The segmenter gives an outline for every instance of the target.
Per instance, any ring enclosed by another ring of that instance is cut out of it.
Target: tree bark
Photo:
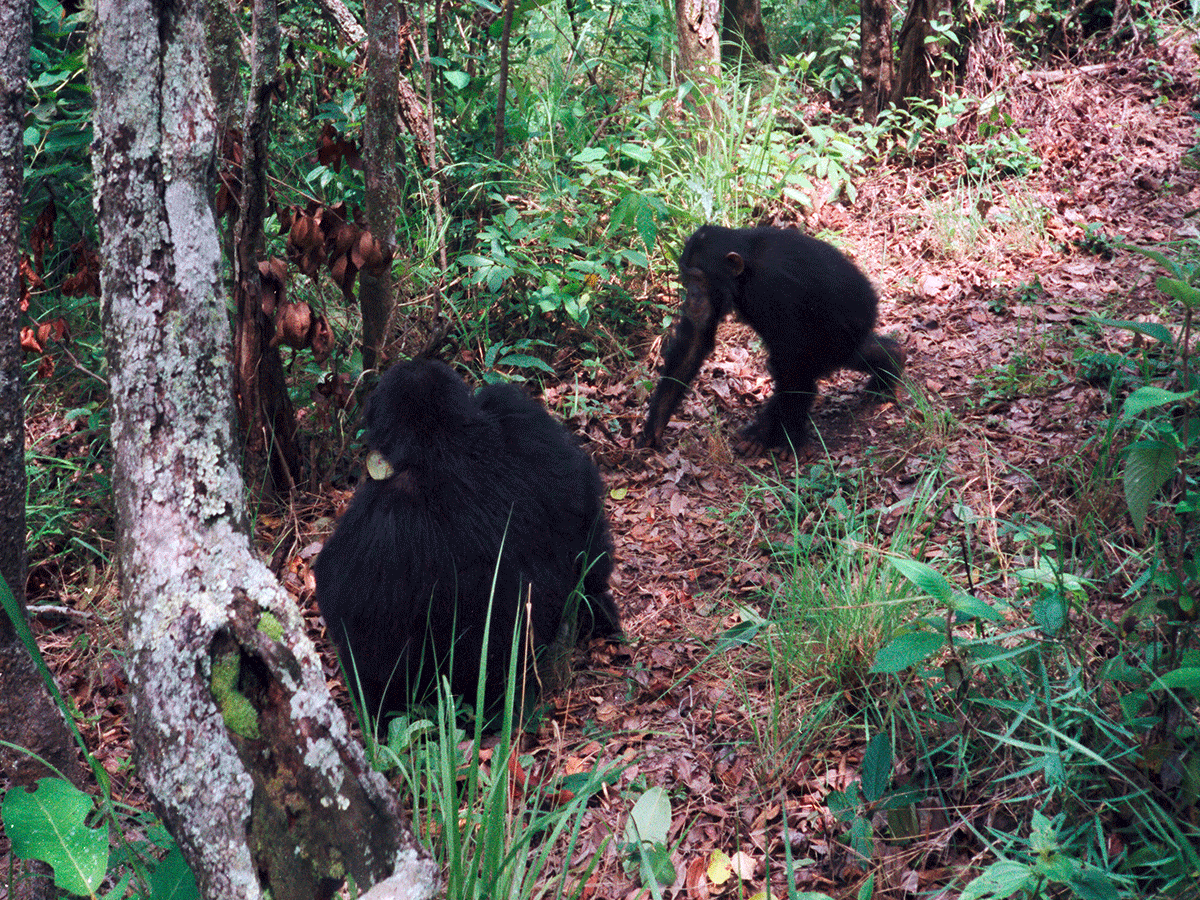
[[[932,99],[934,94],[934,57],[939,54],[936,45],[926,40],[934,33],[930,23],[937,20],[942,11],[949,8],[947,0],[911,0],[906,17],[899,34],[899,59],[896,81],[891,94],[891,101],[898,106],[904,106],[906,98]]]
[[[744,63],[748,62],[747,56],[765,64],[771,62],[772,58],[762,17],[761,0],[724,0],[723,9],[722,40],[725,48]]]
[[[501,32],[494,146],[494,156],[499,161],[503,156],[506,140],[506,102],[509,73],[509,55],[512,25],[515,11],[516,0],[505,0],[504,6]]]
[[[243,152],[241,201],[237,226],[235,280],[238,331],[235,340],[236,367],[239,419],[250,459],[266,463],[269,492],[276,496],[292,492],[300,475],[301,463],[296,438],[295,414],[288,392],[279,345],[273,344],[274,328],[262,305],[262,286],[257,262],[265,256],[264,226],[267,149],[270,126],[271,96],[275,89],[279,55],[279,27],[275,0],[254,0],[252,22],[251,80],[243,127]]]
[[[0,270],[3,290],[0,296],[0,572],[23,615],[26,572],[25,476],[22,353],[19,342],[20,288],[20,212],[22,203],[24,103],[30,47],[31,5],[25,0],[0,0],[0,29],[6,37],[0,48]],[[79,785],[85,784],[76,746],[32,659],[18,637],[9,616],[0,611],[0,733],[7,740],[41,756]],[[0,769],[14,784],[29,785],[52,772],[28,755],[0,747]]]
[[[140,775],[208,898],[326,898],[349,875],[361,889],[389,876],[404,882],[408,897],[431,897],[436,887],[433,865],[399,819],[396,798],[349,735],[346,719],[333,703],[296,608],[252,550],[233,424],[230,338],[219,268],[220,253],[210,194],[216,133],[203,28],[203,0],[97,0],[91,72],[95,105],[94,164],[102,266],[102,318],[111,378],[117,549],[132,689],[132,727]]]
[[[676,19],[679,59],[679,75],[681,80],[693,82],[700,90],[693,92],[693,102],[698,113],[705,119],[712,120],[716,118],[716,107],[709,99],[709,87],[714,81],[720,66],[720,43],[719,38],[720,0],[675,0]]]
[[[0,0],[0,107],[0,574],[14,598],[12,613],[24,618],[26,569],[25,481],[22,354],[19,341],[20,293],[20,215],[23,197],[24,105],[30,49],[32,8],[28,0]],[[0,746],[0,794],[15,786],[32,787],[39,778],[60,773],[82,788],[87,784],[76,745],[32,658],[19,636],[10,615],[0,608],[0,736],[29,753]],[[57,896],[48,867],[39,862],[14,880],[14,900],[38,900]],[[0,834],[0,860],[7,856],[7,841]]]
[[[874,124],[880,111],[885,107],[891,95],[893,79],[893,56],[890,0],[860,0],[860,70],[862,89],[863,120],[868,124]]]
[[[318,0],[318,5],[334,23],[342,40],[347,44],[353,46],[363,42],[367,37],[366,31],[361,27],[348,7],[340,0]]]
[[[396,225],[399,209],[398,157],[395,132],[400,110],[398,86],[401,80],[400,7],[398,0],[366,0],[364,8],[368,22],[366,116],[364,124],[364,150],[367,229],[382,247],[389,261],[396,245]],[[377,273],[364,268],[359,274],[359,301],[362,319],[363,369],[375,368],[379,365],[394,307],[394,294],[390,263]]]
[[[720,44],[718,38],[718,23],[720,19],[720,0],[676,0],[675,9],[680,62],[679,67],[681,77],[690,78],[700,83],[708,82],[715,74],[720,62]]]
[[[0,576],[6,581],[19,604],[23,606],[26,568],[25,490],[22,354],[19,342],[20,288],[20,214],[22,205],[24,148],[23,143],[24,104],[30,48],[32,7],[29,0],[0,0],[0,26],[6,38],[0,46],[0,273],[2,292],[0,299]],[[0,615],[0,660],[5,656],[4,649],[15,635],[6,616]],[[0,724],[0,731],[12,734]]]

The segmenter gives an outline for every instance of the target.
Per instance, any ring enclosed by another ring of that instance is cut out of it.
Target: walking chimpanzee
[[[563,427],[542,406],[513,385],[488,385],[474,394],[450,367],[434,361],[413,361],[390,368],[372,394],[367,409],[368,475],[315,563],[317,601],[329,633],[336,643],[352,689],[357,681],[371,715],[408,708],[410,703],[429,699],[441,676],[449,676],[452,693],[475,700],[481,659],[487,659],[484,704],[491,714],[504,697],[514,633],[521,632],[519,679],[531,660],[525,649],[571,645],[575,636],[619,634],[619,615],[609,593],[613,546],[603,508],[603,485],[598,470]],[[483,638],[490,612],[490,631],[485,658]]]
[[[652,398],[638,445],[659,447],[668,421],[714,345],[717,325],[732,309],[759,334],[768,353],[768,366],[775,383],[774,393],[742,435],[750,452],[798,447],[806,440],[809,411],[815,397],[817,379],[845,367],[871,374],[867,390],[877,395],[890,395],[905,365],[905,352],[897,340],[874,333],[878,299],[867,277],[835,247],[793,229],[769,228],[731,229],[706,224],[688,238],[678,265],[686,295],[673,337],[665,352],[661,379]]]

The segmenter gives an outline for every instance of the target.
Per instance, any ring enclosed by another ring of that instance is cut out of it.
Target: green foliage
[[[626,826],[622,848],[627,857],[627,868],[639,873],[643,885],[649,890],[652,897],[658,898],[662,897],[662,887],[671,885],[675,882],[677,875],[670,857],[670,852],[667,841],[672,819],[671,803],[667,793],[662,787],[653,787],[643,793],[637,800],[630,811]]]
[[[457,725],[459,712],[450,697],[441,698],[432,718],[401,715],[390,720],[387,741],[376,748],[377,764],[402,778],[421,834],[431,837],[430,845],[447,880],[447,896],[459,898],[525,897],[534,895],[535,885],[542,896],[579,897],[600,856],[591,860],[584,871],[565,871],[550,877],[546,867],[551,855],[565,851],[567,859],[580,834],[589,801],[616,777],[614,772],[595,769],[538,781],[536,785],[524,774],[537,763],[534,758],[518,755],[513,733],[512,678],[499,738],[486,759],[478,751],[481,735],[478,725],[472,739]]]
[[[960,895],[960,900],[983,900],[989,898],[1025,897],[1031,899],[1045,896],[1052,886],[1061,886],[1083,900],[1115,900],[1123,895],[1107,873],[1072,856],[1070,848],[1062,847],[1057,838],[1058,827],[1041,813],[1034,812],[1031,817],[1031,827],[1027,850],[1022,860],[999,859],[985,868],[984,872],[969,883]]]
[[[968,176],[978,181],[985,181],[997,178],[1028,175],[1040,166],[1040,158],[1025,137],[1028,129],[1016,129],[1012,118],[1002,108],[1004,97],[1001,92],[990,96],[980,103],[978,132],[982,142],[978,145],[968,145],[964,150]]]
[[[92,799],[63,778],[41,778],[32,793],[16,786],[6,793],[0,813],[14,856],[24,860],[41,860],[52,868],[55,886],[73,895],[94,897],[105,879],[111,879],[113,886],[106,896],[115,897],[130,896],[155,900],[188,900],[201,894],[177,844],[153,818],[138,814],[147,838],[126,841],[110,854],[108,828],[88,826],[87,821],[98,814]],[[139,885],[137,878],[147,879]]]
[[[1197,632],[1197,474],[1196,375],[1190,347],[1193,311],[1200,302],[1200,247],[1192,240],[1167,252],[1140,250],[1168,270],[1159,282],[1179,326],[1101,319],[1096,324],[1135,332],[1144,338],[1140,359],[1093,353],[1079,369],[1126,395],[1100,436],[1102,462],[1123,459],[1123,489],[1131,520],[1146,544],[1127,550],[1129,612],[1119,626],[1102,624],[1116,648],[1101,658],[1079,652],[1080,622],[1089,619],[1094,573],[1110,570],[1105,561],[1077,557],[1080,548],[1059,538],[1054,529],[1034,523],[1000,523],[999,534],[1017,547],[1006,575],[1017,588],[1004,602],[983,600],[924,562],[895,558],[896,571],[944,612],[938,616],[921,616],[898,628],[876,656],[873,672],[898,678],[908,699],[894,726],[919,753],[923,772],[951,766],[965,785],[1008,782],[1023,788],[1005,793],[1006,819],[1020,824],[980,833],[997,858],[966,886],[963,897],[1033,897],[1059,892],[1083,898],[1181,896],[1191,890],[1200,859],[1200,830],[1176,810],[1194,808],[1200,795],[1200,768],[1189,752],[1200,735],[1192,712],[1200,683],[1200,649]],[[950,714],[966,726],[948,740],[934,736]],[[930,779],[921,790],[942,795],[961,787]],[[1113,843],[1138,850],[1113,856]]]
[[[64,251],[81,237],[88,236],[91,220],[91,170],[89,149],[92,138],[91,98],[86,69],[86,35],[90,12],[84,10],[67,15],[62,4],[53,0],[37,0],[32,5],[33,12],[29,88],[26,100],[28,110],[24,138],[26,156],[24,221],[29,224],[50,201],[59,208],[58,245],[61,254],[49,261],[49,270],[60,273],[70,258]]]
[[[54,871],[55,885],[74,894],[86,896],[96,892],[105,874],[108,855],[108,839],[106,828],[89,828],[85,822],[94,809],[91,799],[64,779],[41,778],[32,793],[16,786],[6,793],[0,813],[14,853],[24,860],[40,860],[49,864]]]
[[[904,839],[915,837],[919,831],[914,804],[915,796],[912,792],[892,790],[892,781],[894,761],[890,735],[878,732],[868,742],[861,765],[861,778],[841,791],[831,791],[826,798],[827,805],[838,820],[847,826],[843,839],[854,853],[864,862],[870,862],[874,852],[874,828],[872,821],[878,813],[883,813],[893,836]]]
[[[514,634],[503,708],[488,725],[498,731],[488,742],[490,753],[482,753],[485,718],[483,709],[467,710],[449,694],[449,678],[444,676],[435,708],[393,716],[387,724],[387,740],[376,744],[373,711],[359,709],[375,767],[402,780],[418,832],[426,839],[446,880],[446,896],[468,900],[489,900],[496,897],[580,897],[601,857],[598,852],[580,871],[567,869],[552,875],[546,870],[550,857],[572,859],[592,797],[617,781],[617,770],[598,767],[564,776],[553,773],[534,779],[527,774],[539,761],[519,753],[520,714],[534,706],[520,695],[525,691],[517,671],[519,631]],[[478,697],[483,698],[488,658],[485,651],[478,663]],[[473,734],[459,726],[473,718]],[[490,618],[484,629],[483,646],[487,648]],[[454,667],[453,653],[445,665]]]
[[[93,897],[106,878],[114,885],[106,896],[145,898],[152,900],[188,900],[199,897],[199,891],[175,841],[152,814],[128,809],[119,817],[111,799],[107,772],[87,750],[54,680],[43,659],[24,616],[6,583],[0,578],[0,614],[8,617],[25,649],[29,653],[77,744],[84,749],[85,757],[102,794],[98,804],[64,778],[42,777],[32,792],[20,786],[11,787],[0,804],[0,818],[14,858],[43,861],[53,869],[55,885],[75,895]],[[118,837],[117,847],[110,852],[109,829]],[[7,895],[15,896],[15,888],[9,880]],[[4,742],[8,748],[26,752],[22,748]],[[90,820],[101,820],[105,825],[89,825]],[[16,867],[9,869],[10,880]]]
[[[1084,234],[1081,238],[1071,241],[1085,253],[1107,259],[1111,259],[1119,243],[1105,233],[1104,225],[1100,223],[1087,223],[1084,227]]]
[[[893,672],[909,690],[920,687],[925,692],[898,724],[923,758],[921,768],[931,772],[941,766],[954,765],[965,785],[1014,780],[1025,789],[1006,793],[1007,818],[1030,821],[1027,837],[998,829],[984,836],[998,858],[966,889],[977,897],[1043,896],[1047,884],[1064,885],[1081,897],[1140,897],[1181,882],[1198,861],[1195,828],[1177,823],[1162,795],[1147,786],[1140,772],[1146,761],[1141,742],[1166,722],[1144,715],[1146,695],[1129,687],[1150,684],[1152,669],[1126,665],[1097,668],[1077,657],[1072,617],[1083,613],[1089,585],[1062,564],[1042,556],[1037,564],[1017,572],[1022,589],[1004,611],[958,590],[929,567],[909,560],[901,567],[912,583],[947,605],[943,622],[927,616],[910,624],[879,652],[875,670]],[[1156,850],[1142,859],[1109,859],[1106,849],[1113,838],[1134,847],[1150,843]],[[938,732],[940,717],[951,711],[969,726],[948,741],[930,740]],[[1129,813],[1118,816],[1086,799],[1098,793],[1119,799]],[[1012,530],[1013,537],[1046,546],[1047,529]],[[1189,724],[1167,738],[1168,746],[1182,747],[1194,727]],[[930,783],[920,790],[936,793],[960,788]],[[1059,809],[1054,827],[1037,810]],[[1171,862],[1161,871],[1149,862],[1150,857]],[[964,613],[961,599],[971,601]]]
[[[1182,319],[1178,334],[1161,324],[1109,322],[1155,338],[1162,356],[1160,366],[1144,370],[1153,373],[1147,382],[1135,388],[1125,400],[1117,425],[1132,438],[1124,450],[1124,495],[1136,530],[1144,534],[1151,519],[1163,556],[1144,576],[1162,610],[1172,618],[1194,623],[1200,615],[1195,599],[1200,588],[1197,559],[1200,554],[1200,539],[1191,523],[1200,507],[1200,425],[1196,399],[1200,384],[1192,353],[1191,339],[1194,314],[1200,306],[1200,241],[1194,240],[1178,247],[1173,257],[1156,250],[1128,247],[1160,263],[1170,274],[1158,278],[1157,286],[1174,304],[1172,313]],[[1164,496],[1162,490],[1170,485],[1173,489]]]

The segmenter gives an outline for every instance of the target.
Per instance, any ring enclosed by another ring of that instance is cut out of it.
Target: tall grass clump
[[[718,639],[715,655],[735,667],[734,685],[739,684],[747,703],[763,703],[750,717],[765,780],[794,766],[814,738],[841,734],[848,712],[856,716],[871,704],[866,700],[877,678],[868,671],[878,650],[913,613],[913,592],[891,567],[883,550],[886,546],[919,553],[920,529],[939,493],[940,469],[935,465],[908,498],[886,509],[863,506],[865,470],[838,471],[830,460],[820,460],[786,477],[763,477],[748,495],[746,507],[776,509],[777,534],[756,547],[767,552],[780,581],[771,594],[738,610],[741,622]]]

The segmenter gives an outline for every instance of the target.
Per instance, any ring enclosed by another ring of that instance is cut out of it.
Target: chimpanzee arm
[[[687,293],[672,339],[665,352],[660,381],[651,400],[647,417],[637,445],[641,447],[659,447],[666,427],[687,388],[714,347],[717,326],[727,311],[724,305],[714,301],[706,276],[699,269],[685,271]]]

